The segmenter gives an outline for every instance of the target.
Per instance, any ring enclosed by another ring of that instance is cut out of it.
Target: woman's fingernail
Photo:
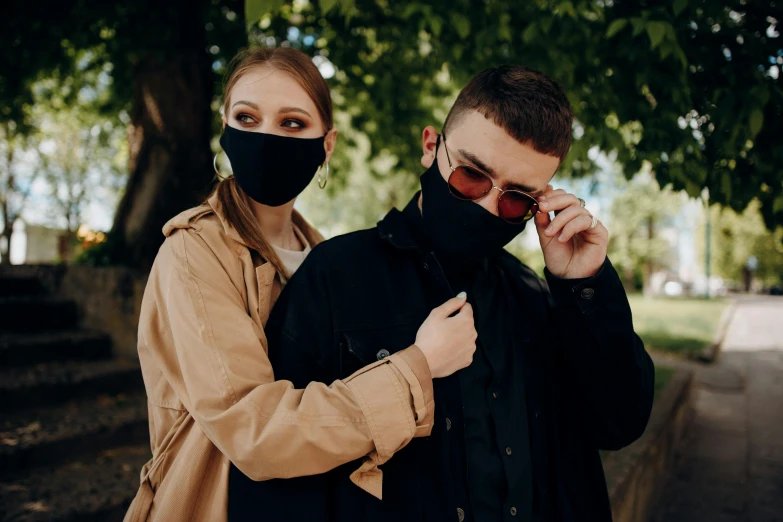
[[[541,202],[542,201],[546,201],[546,196],[541,196],[537,199]]]
[[[552,231],[552,227],[550,226],[545,229],[545,233],[548,234],[550,234]]]
[[[465,291],[463,291],[459,293],[458,292],[457,297],[462,299],[466,299],[467,295]]]
[[[562,233],[558,238],[558,240],[562,242],[563,240],[564,242],[565,237]]]
[[[549,207],[549,203],[545,202],[541,202],[543,203],[540,203],[540,207],[544,209],[545,209]]]

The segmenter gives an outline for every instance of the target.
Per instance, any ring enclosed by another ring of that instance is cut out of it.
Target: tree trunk
[[[13,223],[9,223],[8,216],[4,205],[3,204],[4,224],[4,228],[2,234],[0,234],[0,239],[4,240],[6,248],[5,252],[0,252],[0,266],[7,266],[11,264],[10,260],[11,258],[11,235],[13,228]]]
[[[655,237],[655,224],[654,219],[652,216],[648,218],[647,228],[648,236],[648,251],[647,258],[645,262],[644,277],[644,284],[643,293],[645,297],[651,297],[653,292],[651,283],[654,270],[654,260],[652,254],[653,241]]]
[[[160,42],[160,35],[148,35],[159,48],[141,58],[134,72],[134,90],[128,135],[130,152],[129,181],[115,216],[112,233],[122,252],[122,262],[144,270],[149,269],[164,238],[161,232],[164,223],[180,212],[201,202],[206,195],[213,176],[210,153],[212,88],[210,64],[206,48],[205,24],[199,2],[173,0],[153,8],[157,16],[170,18],[172,41]],[[144,35],[143,28],[130,28],[129,32]]]

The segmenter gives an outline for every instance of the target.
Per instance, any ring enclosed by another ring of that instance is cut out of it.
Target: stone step
[[[15,365],[32,364],[51,361],[102,359],[110,357],[112,353],[112,341],[110,335],[100,332],[85,330],[63,330],[63,331],[16,333],[0,333],[0,367]]]
[[[54,408],[26,410],[4,416],[0,422],[0,470],[3,475],[13,471],[38,466],[52,466],[82,455],[91,454],[114,447],[149,442],[146,395],[142,392],[129,393],[71,402]]]
[[[21,297],[0,297],[0,331],[13,332],[24,331],[24,332],[73,328],[78,325],[79,317],[77,306],[73,301],[50,297],[42,297],[25,296]]]
[[[34,366],[11,366],[0,369],[0,412],[4,412],[39,407],[46,407],[78,398],[94,397],[103,394],[115,394],[143,389],[143,382],[138,361],[119,359],[102,361],[74,361],[42,363]]]
[[[70,462],[64,465],[29,469],[21,474],[0,478],[0,520],[8,522],[73,522],[78,521],[121,522],[128,506],[138,490],[140,469],[150,457],[149,444],[136,446],[127,446],[105,451],[95,456]]]
[[[28,295],[40,295],[45,293],[45,289],[40,280],[36,277],[18,276],[0,276],[0,297],[7,297]]]

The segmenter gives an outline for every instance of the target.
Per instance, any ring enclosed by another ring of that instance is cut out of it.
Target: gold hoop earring
[[[221,152],[219,152],[214,155],[213,160],[213,168],[216,173],[217,177],[221,179],[228,179],[229,176],[224,176],[220,171],[217,163],[217,159],[220,153]]]
[[[319,168],[319,172],[317,180],[319,188],[323,190],[326,186],[328,182],[329,174],[329,163],[327,162],[321,167],[325,166],[325,175],[322,179],[321,172],[321,168]]]

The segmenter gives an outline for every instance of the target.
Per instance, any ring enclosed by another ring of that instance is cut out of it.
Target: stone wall
[[[100,267],[53,265],[19,265],[19,266],[0,267],[0,275],[27,277],[37,277],[48,291],[60,298],[72,300],[78,304],[83,327],[108,333],[112,337],[114,353],[121,357],[137,358],[136,342],[139,312],[147,277],[146,275],[125,267]]]
[[[656,400],[647,429],[644,435],[632,445],[620,451],[611,453],[604,459],[604,466],[611,503],[614,522],[645,522],[649,520],[653,509],[672,472],[676,453],[693,418],[693,371],[681,368],[674,375]]]

